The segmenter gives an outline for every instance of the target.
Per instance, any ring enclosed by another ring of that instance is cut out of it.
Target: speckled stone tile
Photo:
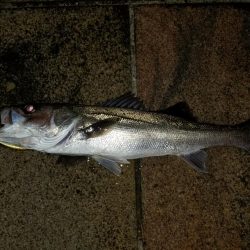
[[[83,104],[90,104],[104,100],[118,94],[124,93],[130,86],[129,37],[128,12],[126,7],[106,7],[88,7],[90,8],[67,9],[31,10],[2,11],[0,22],[0,78],[1,86],[0,93],[2,97],[1,103],[42,101],[47,102],[71,102]],[[10,83],[14,83],[17,87],[6,95],[6,86]]]
[[[116,177],[92,161],[88,162],[80,161],[73,165],[57,164],[57,156],[43,154],[38,152],[26,151],[16,151],[0,146],[0,249],[136,249],[136,234],[134,176],[133,166],[124,169],[122,177]],[[10,104],[39,102],[48,103],[61,102],[66,103],[93,104],[118,95],[130,90],[129,31],[127,7],[118,7],[94,7],[74,9],[61,9],[1,11],[0,18],[0,85],[1,105]]]
[[[154,110],[166,108],[180,101],[187,102],[198,121],[219,124],[236,124],[250,119],[249,32],[250,27],[249,16],[250,12],[248,5],[236,6],[223,5],[215,6],[207,6],[168,6],[140,7],[136,8],[136,37],[138,93],[144,100],[148,107]],[[146,159],[142,161],[142,182],[144,214],[144,233],[145,249],[248,249],[250,244],[250,227],[249,207],[250,188],[249,184],[250,154],[243,150],[227,147],[207,149],[209,174],[202,175],[189,168],[185,162],[174,156],[170,156]]]

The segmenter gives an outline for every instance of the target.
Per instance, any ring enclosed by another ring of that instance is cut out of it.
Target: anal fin
[[[181,157],[193,168],[199,172],[206,173],[208,172],[208,170],[205,163],[207,157],[207,153],[205,151],[201,150],[198,151],[187,155],[182,155]]]

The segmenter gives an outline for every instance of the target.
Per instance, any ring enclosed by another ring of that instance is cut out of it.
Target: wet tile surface
[[[0,199],[0,248],[6,249],[136,249],[136,240],[134,178],[133,166],[124,169],[124,174],[119,178],[111,174],[93,162],[80,161],[73,165],[57,164],[57,156],[28,151],[14,151],[1,146],[0,151]],[[66,9],[2,11],[0,18],[0,85],[1,105],[22,103],[41,102],[53,103],[57,102],[70,103],[91,104],[122,94],[130,89],[129,35],[128,12],[126,7],[88,8]]]
[[[155,110],[163,109],[180,101],[187,102],[198,121],[219,124],[236,124],[250,119],[249,50],[249,8],[245,6],[240,7],[232,6],[184,6],[161,6],[147,7],[136,7],[136,38],[138,93],[144,100],[148,107]],[[145,249],[247,249],[250,243],[249,232],[249,198],[250,194],[249,179],[250,155],[244,151],[236,148],[222,147],[207,150],[208,158],[209,174],[201,175],[189,168],[182,160],[172,156],[146,159],[142,161],[144,224]]]

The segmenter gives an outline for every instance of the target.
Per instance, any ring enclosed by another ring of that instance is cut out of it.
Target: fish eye
[[[30,114],[35,112],[35,109],[33,105],[26,105],[24,108],[25,113]]]

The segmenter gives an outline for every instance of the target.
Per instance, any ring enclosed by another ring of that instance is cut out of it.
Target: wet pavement
[[[250,119],[249,36],[250,25],[248,5],[189,5],[147,4],[153,1],[81,1],[76,5],[74,1],[6,1],[0,5],[0,105],[41,102],[48,103],[95,104],[132,90],[137,92],[150,110],[164,109],[181,101],[186,101],[198,121],[219,124],[237,124]],[[114,176],[93,161],[79,160],[74,161],[58,160],[57,156],[28,151],[17,151],[0,146],[0,248],[5,249],[248,249],[250,245],[250,221],[249,212],[250,194],[249,179],[250,155],[243,150],[226,147],[207,149],[209,173],[205,175],[197,174],[180,159],[174,156],[156,157],[134,162],[124,169],[121,177]]]

